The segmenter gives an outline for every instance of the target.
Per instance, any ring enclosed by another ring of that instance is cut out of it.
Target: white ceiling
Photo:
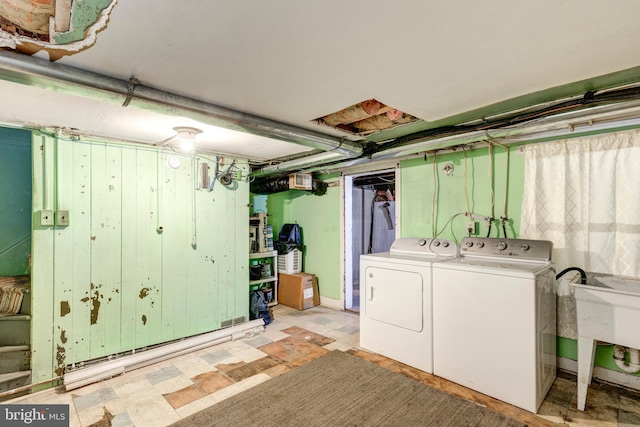
[[[513,98],[586,79],[640,66],[640,2],[633,0],[541,0],[431,1],[327,0],[320,2],[294,0],[252,1],[189,0],[185,1],[120,0],[113,10],[107,27],[98,34],[95,46],[55,62],[125,80],[135,75],[141,84],[213,104],[333,136],[345,136],[339,132],[313,124],[311,120],[372,98],[427,121],[442,119]],[[66,127],[97,136],[154,144],[173,136],[175,126],[193,126],[203,130],[197,141],[205,149],[262,161],[312,150],[300,145],[239,132],[220,129],[188,118],[169,116],[0,80],[0,123]]]

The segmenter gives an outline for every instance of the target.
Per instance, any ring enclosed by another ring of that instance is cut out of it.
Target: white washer
[[[555,272],[551,263],[552,242],[517,239],[468,238],[462,239],[459,259],[433,264],[434,288],[433,292],[434,318],[434,374],[534,413],[539,409],[555,378],[556,372],[556,344]]]
[[[442,239],[402,238],[394,241],[389,252],[364,255],[360,255],[360,347],[409,365],[429,373],[433,373],[432,334],[432,265],[434,261],[456,258],[458,249],[454,241]]]

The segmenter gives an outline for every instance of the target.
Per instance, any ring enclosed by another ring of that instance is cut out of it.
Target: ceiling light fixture
[[[182,151],[189,152],[193,151],[196,135],[203,132],[199,129],[191,127],[175,127],[174,129],[177,133],[176,138],[177,148]]]
[[[167,139],[153,145],[162,147],[165,146],[169,146],[179,151],[189,153],[193,152],[196,136],[202,132],[202,130],[191,127],[173,127],[176,134]]]

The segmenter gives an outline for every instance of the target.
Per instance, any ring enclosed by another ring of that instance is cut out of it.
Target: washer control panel
[[[551,241],[541,240],[517,239],[494,238],[464,237],[460,246],[460,256],[506,257],[517,258],[530,260],[551,261],[552,249],[553,246]]]

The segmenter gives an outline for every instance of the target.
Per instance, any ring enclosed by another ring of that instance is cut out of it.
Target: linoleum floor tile
[[[565,408],[570,408],[571,403],[573,399],[576,394],[576,383],[562,378],[556,378],[549,391],[545,400]]]
[[[224,371],[224,374],[235,382],[238,382],[255,375],[263,372],[282,363],[282,361],[271,356],[267,356],[252,362],[248,363],[230,370]]]
[[[82,396],[79,396],[73,399],[73,403],[75,406],[77,411],[82,411],[89,408],[97,405],[101,405],[109,401],[113,400],[117,398],[116,394],[108,384],[102,388]]]
[[[175,409],[179,408],[185,405],[203,397],[208,394],[202,390],[195,385],[191,385],[182,389],[169,394],[165,394],[164,397],[169,404]]]
[[[140,397],[132,401],[124,402],[126,411],[135,426],[140,427],[152,426],[156,427],[165,426],[179,420],[180,417],[172,406],[157,392],[150,390],[149,393],[142,394]]]
[[[223,374],[219,371],[212,371],[210,372],[204,373],[192,378],[194,384],[201,390],[207,393],[213,393],[232,384],[235,382]]]

